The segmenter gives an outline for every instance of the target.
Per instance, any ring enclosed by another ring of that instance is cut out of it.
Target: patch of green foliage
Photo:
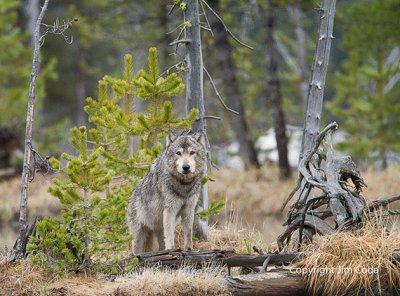
[[[225,205],[225,202],[222,200],[213,200],[208,208],[198,212],[197,215],[199,215],[200,219],[204,221],[207,221],[209,216],[214,215],[218,215],[222,209]]]
[[[67,162],[65,166],[55,158],[51,159],[52,167],[60,171],[60,177],[55,178],[49,192],[59,200],[62,206],[62,218],[46,218],[37,224],[37,235],[31,238],[28,248],[35,262],[53,271],[60,273],[75,272],[90,266],[101,266],[104,272],[117,273],[118,254],[128,250],[132,237],[128,232],[126,220],[126,208],[136,183],[147,171],[150,164],[160,153],[162,149],[161,141],[170,129],[188,129],[199,114],[194,108],[185,119],[178,118],[173,112],[172,103],[164,99],[178,95],[185,89],[180,77],[173,73],[165,77],[159,75],[157,52],[156,48],[149,48],[148,71],[142,70],[133,76],[133,56],[125,55],[125,70],[122,78],[107,76],[100,80],[98,99],[87,98],[87,106],[84,108],[93,127],[89,129],[84,126],[72,128],[70,142],[75,150],[74,154],[63,153],[61,157]],[[134,99],[141,99],[147,101],[148,110],[144,113],[134,112]]]
[[[0,32],[1,36],[0,49],[0,102],[0,126],[21,134],[25,131],[26,108],[28,100],[28,86],[30,78],[32,54],[32,50],[29,46],[29,35],[18,26],[18,11],[22,10],[21,1],[15,0],[2,0],[0,4]],[[48,79],[55,79],[56,77],[54,70],[56,59],[51,59],[47,64],[42,65],[36,91],[37,93],[37,98],[35,106],[36,110],[40,110],[43,102],[45,87],[45,81]]]

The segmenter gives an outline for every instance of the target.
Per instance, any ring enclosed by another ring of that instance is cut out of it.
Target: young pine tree
[[[160,77],[157,62],[157,49],[149,48],[148,68],[133,75],[133,59],[131,55],[125,55],[125,70],[122,78],[106,76],[100,81],[98,99],[87,98],[87,105],[84,109],[94,127],[89,130],[85,127],[73,128],[70,142],[76,151],[76,155],[63,154],[62,158],[68,162],[64,168],[58,160],[51,159],[53,167],[59,169],[62,176],[54,179],[50,192],[59,199],[63,208],[61,218],[47,218],[39,222],[37,236],[32,238],[29,247],[37,262],[59,272],[76,271],[90,264],[113,260],[117,258],[116,251],[127,250],[132,236],[128,234],[126,222],[126,207],[137,180],[143,177],[153,159],[159,155],[162,149],[162,141],[169,129],[188,129],[199,114],[194,108],[184,120],[174,115],[172,103],[164,99],[176,96],[185,89],[180,77],[173,73],[165,77]],[[146,113],[139,113],[134,111],[134,102],[137,98],[147,101],[148,109]],[[116,272],[115,266],[108,264],[109,271]]]

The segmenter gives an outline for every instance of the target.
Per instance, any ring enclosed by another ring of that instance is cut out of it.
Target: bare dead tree
[[[317,44],[312,67],[310,81],[308,91],[307,105],[305,114],[304,127],[300,160],[311,150],[319,133],[321,116],[323,103],[323,99],[327,70],[329,60],[331,44],[333,37],[334,16],[335,12],[336,0],[323,0],[321,6],[318,10],[320,11],[320,24]]]
[[[305,115],[303,133],[302,144],[299,162],[301,163],[306,155],[309,155],[312,148],[319,133],[325,83],[328,64],[333,31],[336,0],[322,0],[321,6],[318,10],[320,11],[320,21],[318,39],[312,67],[307,99],[307,105]],[[313,192],[303,178],[290,195],[292,196],[300,189],[299,201],[306,205],[308,200],[313,198]],[[290,225],[288,225],[287,231],[289,231]],[[282,208],[283,209],[287,202],[287,200]],[[313,229],[308,232],[313,233]]]
[[[185,38],[189,42],[185,42],[186,50],[186,64],[188,69],[186,77],[186,111],[188,115],[192,108],[195,108],[199,110],[199,114],[198,119],[192,124],[192,130],[196,132],[199,131],[206,134],[206,121],[204,120],[205,112],[203,90],[203,68],[202,47],[200,31],[199,14],[199,5],[198,0],[188,0],[186,9],[184,12],[185,22],[189,22],[191,26],[186,26],[185,33]],[[208,221],[203,221],[196,215],[194,227],[194,235],[200,239],[207,240],[208,236]],[[197,212],[208,208],[208,187],[206,183],[202,187],[201,196],[198,203]]]
[[[39,155],[33,148],[32,143],[32,133],[34,110],[36,95],[36,85],[40,67],[40,58],[39,60],[40,49],[44,42],[45,38],[48,34],[52,34],[61,35],[68,44],[73,41],[65,33],[72,25],[72,21],[63,22],[61,25],[57,19],[53,25],[49,25],[42,23],[46,11],[48,6],[49,0],[45,0],[41,9],[34,28],[33,37],[33,45],[34,47],[30,79],[27,111],[24,150],[24,155],[22,176],[21,189],[21,194],[19,220],[19,234],[10,258],[11,261],[20,260],[24,258],[26,251],[26,246],[28,238],[27,231],[28,227],[27,222],[27,206],[29,194],[28,193],[28,183],[33,180],[34,173],[38,169],[35,162],[32,168],[31,167],[32,156]],[[44,32],[41,34],[41,27],[45,28]]]
[[[16,248],[13,249],[12,260],[22,260],[26,250],[27,213],[28,189],[28,184],[30,169],[31,153],[32,135],[33,115],[36,96],[36,83],[39,72],[40,61],[39,56],[41,44],[41,40],[40,29],[42,21],[48,6],[49,0],[45,0],[40,13],[37,19],[33,35],[34,45],[34,49],[30,82],[29,91],[28,106],[26,122],[25,143],[23,168],[22,177],[21,199],[19,221],[19,234]]]

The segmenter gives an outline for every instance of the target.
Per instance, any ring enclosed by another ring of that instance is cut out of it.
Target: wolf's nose
[[[185,173],[188,172],[189,172],[190,168],[190,165],[186,164],[185,163],[182,167],[182,168]]]

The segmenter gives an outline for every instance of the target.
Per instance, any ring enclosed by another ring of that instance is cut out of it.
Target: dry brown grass
[[[25,295],[34,296],[38,295],[90,296],[94,295],[101,296],[119,295],[129,296],[140,295],[144,296],[163,295],[174,296],[187,295],[191,296],[210,295],[231,295],[229,291],[221,284],[222,276],[222,270],[214,267],[206,268],[202,270],[195,270],[191,268],[185,268],[177,270],[150,268],[144,269],[138,272],[112,279],[108,279],[99,275],[73,275],[62,277],[43,272],[38,268],[30,264],[29,260],[16,264],[6,264],[6,257],[3,253],[0,257],[0,296],[13,296]]]
[[[41,271],[39,267],[30,264],[29,259],[17,264],[11,264],[7,263],[8,255],[9,255],[5,250],[0,255],[0,296],[33,295],[31,296],[40,295],[47,295],[43,293],[49,284],[57,278],[50,275],[46,275]]]
[[[269,246],[275,242],[277,236],[283,232],[284,228],[282,224],[287,214],[278,212],[282,202],[296,184],[296,171],[290,180],[284,182],[278,179],[279,174],[276,165],[266,164],[259,170],[251,170],[247,171],[222,169],[218,171],[212,169],[212,176],[217,182],[209,182],[209,193],[210,199],[223,199],[227,205],[220,215],[211,218],[211,225],[216,224],[210,231],[210,246],[216,247],[231,244],[237,249],[243,251],[251,241],[258,242],[257,246]],[[368,186],[364,191],[364,196],[370,200],[389,196],[400,193],[400,167],[394,166],[384,171],[378,171],[371,169],[361,172]],[[47,190],[51,183],[49,179],[38,175],[35,180],[30,186],[30,198],[28,204],[28,213],[31,218],[36,214],[47,215],[55,215],[59,213],[60,207],[58,200],[50,195]],[[0,182],[0,221],[18,221],[20,187],[20,177],[6,182]],[[3,228],[0,232],[1,236],[12,236],[7,241],[7,245],[11,245],[16,238]],[[392,205],[399,208],[399,203]]]
[[[212,177],[217,181],[209,183],[209,195],[211,200],[216,199],[221,199],[225,201],[225,210],[219,215],[212,218],[212,222],[217,223],[217,228],[221,228],[224,225],[232,224],[229,220],[235,217],[236,230],[240,230],[246,229],[251,232],[260,234],[259,240],[268,245],[274,242],[276,238],[283,230],[282,224],[284,217],[279,211],[282,202],[289,193],[295,184],[295,177],[289,180],[284,182],[278,178],[279,174],[277,167],[265,165],[259,170],[251,170],[247,171],[235,170],[221,170],[212,172]]]
[[[257,232],[261,235],[260,240],[269,245],[274,243],[277,236],[281,234],[284,230],[282,224],[286,216],[286,212],[280,214],[279,209],[283,201],[294,187],[296,182],[297,172],[294,172],[293,177],[289,180],[283,181],[278,178],[279,174],[276,166],[265,165],[259,170],[251,170],[247,171],[235,170],[221,170],[212,172],[212,176],[217,182],[209,182],[209,195],[211,200],[216,199],[223,199],[226,204],[225,211],[216,217],[212,217],[212,221],[217,223],[218,228],[226,224],[233,211],[237,217],[241,226],[240,229],[247,229],[250,231]],[[386,170],[380,171],[370,169],[361,173],[368,187],[364,189],[363,196],[369,200],[373,200],[400,194],[400,166],[392,166]],[[400,202],[393,203],[393,208],[400,208]]]
[[[400,249],[400,232],[398,228],[392,228],[388,231],[387,224],[382,217],[365,220],[363,228],[357,230],[346,232],[340,232],[327,236],[318,238],[314,244],[310,245],[308,250],[305,251],[305,259],[299,263],[310,290],[315,295],[397,295],[396,292],[400,294],[400,271],[399,264],[393,263],[391,259],[394,251]]]

